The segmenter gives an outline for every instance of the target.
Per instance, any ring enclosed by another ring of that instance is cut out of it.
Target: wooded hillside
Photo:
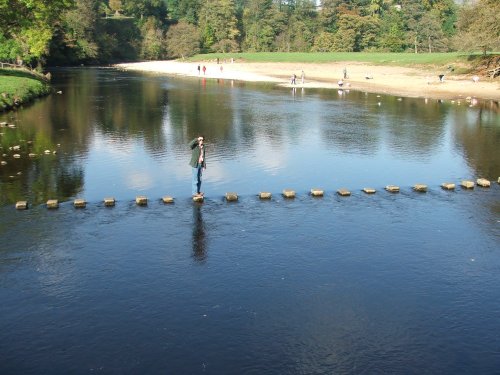
[[[335,52],[380,51],[395,52],[500,51],[500,0],[466,1],[458,6],[453,0],[186,0],[47,0],[43,1],[21,0],[0,0],[0,62],[22,62],[27,65],[98,63],[188,57],[200,52]]]

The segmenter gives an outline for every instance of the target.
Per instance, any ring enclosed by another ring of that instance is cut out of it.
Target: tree
[[[99,5],[97,1],[93,0],[77,0],[74,8],[63,13],[62,32],[64,36],[63,42],[65,46],[72,50],[72,53],[80,60],[86,60],[96,58],[98,54],[98,47],[95,38],[95,30],[98,19],[98,9]]]
[[[234,0],[203,0],[200,12],[199,24],[201,32],[202,42],[205,48],[210,49],[215,44],[224,40],[235,41],[240,33],[237,26],[236,10]]]
[[[286,22],[283,14],[279,12],[277,7],[274,5],[272,0],[249,0],[243,12],[242,20],[243,30],[243,45],[245,50],[258,52],[265,51],[273,51],[276,35],[284,30]]]
[[[167,0],[167,10],[168,8],[170,18],[177,21],[181,20],[185,20],[192,24],[197,24],[198,20],[198,16],[201,3],[201,0]]]
[[[148,19],[148,17],[152,17],[156,18],[159,22],[165,23],[167,19],[167,7],[165,1],[161,0],[121,0],[123,7],[123,12],[128,16],[134,17],[140,20]]]
[[[401,12],[393,8],[388,11],[383,13],[381,19],[379,34],[377,38],[377,44],[380,49],[392,52],[403,52],[407,47],[406,39],[404,21]]]
[[[120,0],[109,0],[109,7],[113,12],[114,10],[115,15],[119,15],[119,14],[123,7],[122,1]]]
[[[425,13],[424,5],[422,2],[413,0],[404,0],[402,3],[402,15],[406,25],[407,31],[407,45],[413,45],[414,51],[416,53],[418,53],[418,48],[421,43],[422,35],[421,36],[422,27],[421,20]]]
[[[454,41],[457,49],[465,51],[471,51],[481,50],[485,55],[487,51],[500,50],[500,2],[496,0],[480,0],[478,3],[464,5],[459,14],[458,25],[458,32]]]
[[[41,64],[48,53],[49,49],[49,45],[56,27],[64,10],[69,8],[72,4],[72,0],[48,0],[44,1],[22,0],[0,0],[0,25],[2,25],[2,32],[3,38],[9,43],[1,49],[9,48],[7,55],[11,55],[15,52],[18,58],[29,64]]]
[[[447,41],[441,27],[438,17],[433,14],[429,12],[424,15],[420,21],[421,30],[420,33],[420,48],[424,48],[428,50],[429,53],[439,51],[447,51]]]
[[[141,46],[140,57],[144,59],[151,60],[158,59],[162,58],[163,54],[164,38],[163,31],[159,25],[159,21],[152,17],[148,17],[146,21],[141,28],[142,41]]]
[[[170,57],[178,57],[185,58],[199,53],[200,49],[200,39],[198,29],[194,26],[185,21],[180,21],[179,23],[170,27],[166,35],[166,48]]]
[[[323,0],[321,4],[322,5],[320,10],[318,13],[318,17],[319,25],[322,30],[330,33],[334,33],[337,29],[338,12],[337,8],[338,8],[342,0]]]
[[[335,38],[335,34],[324,31],[322,31],[315,38],[313,46],[311,50],[313,52],[330,52],[334,51]]]

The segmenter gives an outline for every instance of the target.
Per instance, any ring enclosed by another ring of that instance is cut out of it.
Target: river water
[[[271,85],[219,80],[187,79],[88,68],[54,70],[56,93],[26,108],[0,116],[0,121],[16,126],[1,128],[2,154],[0,172],[0,374],[158,373],[215,374],[444,374],[497,373],[500,366],[500,210],[500,122],[497,102],[470,103],[379,96],[365,92],[282,88]],[[207,165],[202,186],[207,199],[201,204],[190,201],[189,141],[199,134],[206,135]],[[460,180],[492,179],[491,188],[461,189]],[[326,196],[315,199],[308,194],[311,188],[324,188]],[[60,199],[58,210],[46,210],[46,199]],[[279,194],[286,188],[296,190],[296,199],[285,199]],[[224,202],[225,192],[238,192],[239,202]],[[147,207],[135,206],[137,194],[150,198]],[[74,209],[73,198],[86,198],[86,209]],[[18,199],[31,203],[27,211],[14,210]],[[400,185],[401,193],[391,194],[383,189],[388,184]],[[103,207],[103,197],[116,197],[116,207]],[[262,201],[256,196],[261,190],[273,193],[272,200]],[[413,184],[428,184],[427,194],[412,191]],[[443,181],[458,184],[454,192],[440,189]],[[159,198],[171,194],[176,203],[165,206]],[[351,190],[350,198],[334,194],[339,187]],[[374,196],[362,193],[364,186],[378,189]]]

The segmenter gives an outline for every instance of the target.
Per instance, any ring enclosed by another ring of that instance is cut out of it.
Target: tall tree
[[[178,21],[181,20],[185,20],[193,25],[198,23],[199,10],[201,5],[201,0],[167,0],[167,8],[169,12],[169,17],[174,20]]]
[[[279,11],[277,5],[273,4],[273,0],[248,0],[243,12],[242,20],[243,30],[243,46],[245,50],[260,52],[261,51],[274,51],[274,42],[277,34],[284,30],[285,26],[285,19]]]
[[[496,51],[500,50],[500,2],[496,0],[481,0],[475,3],[469,3],[464,6],[459,13],[458,26],[458,32],[455,39],[455,45],[459,50],[468,51],[481,51],[485,54],[488,51]]]
[[[203,0],[200,11],[199,25],[200,27],[203,46],[210,50],[215,50],[222,45],[235,45],[238,37],[240,33],[237,27],[236,9],[234,0]]]
[[[73,0],[48,0],[44,1],[22,0],[0,0],[0,23],[2,27],[0,32],[5,40],[8,40],[7,46],[9,49],[7,55],[11,56],[16,54],[17,58],[29,64],[36,64],[43,61],[49,50],[49,45],[53,35],[56,26],[59,22],[63,11],[68,8],[73,4]]]
[[[140,57],[144,59],[153,60],[163,58],[164,50],[164,34],[161,25],[160,21],[152,17],[148,17],[146,21],[142,24],[141,31],[142,41],[141,46]]]
[[[175,58],[179,57],[184,59],[185,58],[199,53],[200,49],[200,41],[198,29],[186,21],[180,21],[179,23],[170,27],[166,36],[166,46],[169,56]]]
[[[64,45],[71,50],[78,60],[86,60],[96,58],[98,54],[98,46],[96,42],[95,32],[98,21],[98,16],[99,2],[95,0],[76,0],[74,8],[63,13],[62,31],[64,35]]]

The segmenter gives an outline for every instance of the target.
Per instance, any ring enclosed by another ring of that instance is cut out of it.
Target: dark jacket
[[[196,138],[190,142],[189,145],[192,151],[192,154],[191,159],[189,164],[194,168],[198,167],[198,161],[200,156],[200,152],[201,150],[198,146],[198,139]],[[202,167],[206,169],[206,165],[205,150],[206,146],[204,144],[203,149],[203,160]]]

